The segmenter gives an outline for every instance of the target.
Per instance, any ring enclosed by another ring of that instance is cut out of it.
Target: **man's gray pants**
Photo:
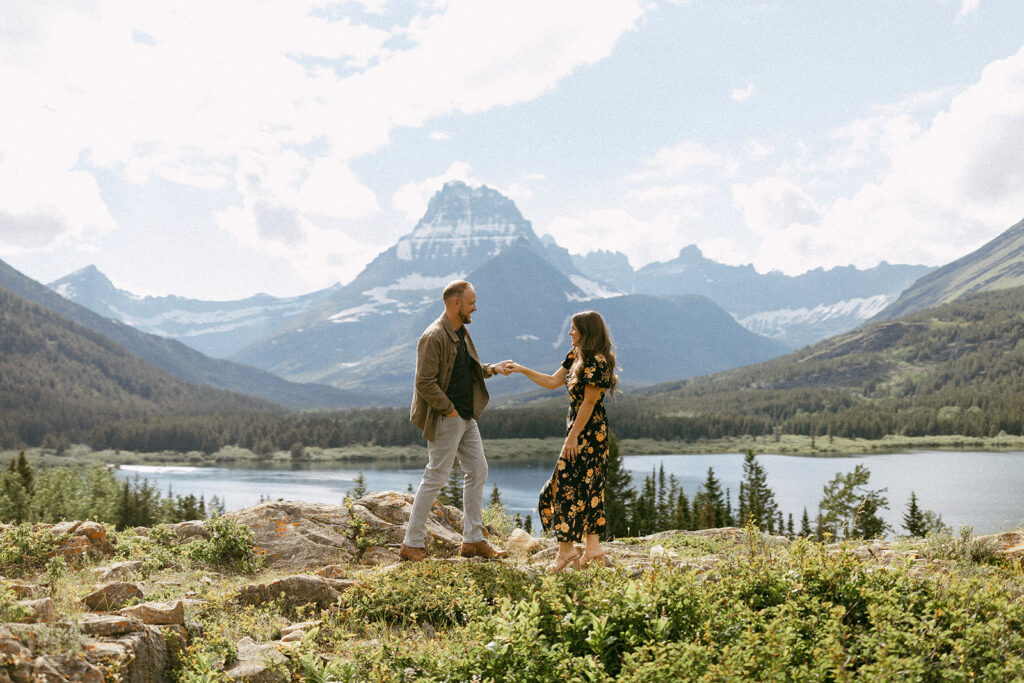
[[[405,546],[423,548],[425,544],[426,524],[431,507],[437,495],[449,478],[456,455],[464,474],[463,497],[464,525],[463,541],[467,543],[483,541],[482,501],[488,474],[488,468],[476,419],[451,418],[440,416],[435,432],[435,439],[428,442],[428,462],[415,498],[404,540]]]

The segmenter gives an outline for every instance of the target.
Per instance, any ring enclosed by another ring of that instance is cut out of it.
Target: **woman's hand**
[[[513,361],[506,361],[505,366],[506,370],[510,373],[514,372],[517,373],[523,373],[524,367],[517,363]]]
[[[570,432],[565,439],[562,449],[562,454],[567,460],[575,457],[579,450],[579,437]]]

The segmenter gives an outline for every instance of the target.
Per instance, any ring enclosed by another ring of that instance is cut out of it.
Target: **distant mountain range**
[[[0,261],[0,286],[109,339],[156,367],[186,382],[216,387],[264,399],[285,407],[297,409],[330,408],[378,403],[381,397],[363,394],[355,395],[329,386],[300,384],[288,381],[263,370],[229,361],[212,359],[177,341],[141,332],[121,322],[104,317],[63,297]]]
[[[485,361],[513,358],[533,367],[554,369],[569,348],[567,333],[571,313],[591,307],[607,314],[623,367],[623,383],[634,386],[731,367],[771,357],[785,350],[782,345],[748,332],[708,299],[675,301],[623,294],[582,274],[565,259],[554,258],[510,200],[490,188],[448,182],[432,199],[425,215],[408,235],[373,260],[353,282],[333,293],[315,308],[235,355],[236,359],[298,381],[324,382],[351,390],[387,391],[398,400],[408,400],[415,358],[414,347],[421,330],[441,313],[440,289],[452,279],[467,278],[477,287],[479,306],[471,330]],[[498,394],[530,389],[523,377],[495,379],[489,386]]]
[[[53,289],[96,312],[152,333],[171,337],[213,356],[224,356],[298,382],[316,382],[361,392],[381,391],[392,401],[407,390],[412,358],[408,350],[426,323],[440,313],[439,291],[448,280],[471,276],[481,295],[481,309],[473,336],[495,341],[481,348],[494,355],[542,364],[559,361],[569,314],[586,307],[609,312],[629,382],[637,385],[708,372],[765,359],[792,347],[852,328],[879,312],[928,268],[884,264],[866,271],[851,268],[818,269],[793,278],[779,273],[759,274],[750,266],[728,266],[706,259],[695,246],[685,247],[676,259],[633,270],[624,254],[604,251],[576,257],[547,236],[539,238],[511,200],[492,189],[451,182],[434,195],[418,225],[375,259],[351,283],[285,300],[261,295],[237,302],[210,302],[171,297],[141,297],[119,290],[91,266],[50,284]],[[642,333],[664,315],[678,322],[667,337],[648,337]],[[635,305],[648,312],[646,319],[633,320],[629,308]],[[485,291],[488,277],[503,282],[492,294]],[[728,314],[742,325],[726,324]],[[497,386],[517,388],[515,380]]]
[[[904,292],[896,301],[879,313],[878,319],[889,319],[955,300],[972,293],[1008,289],[1024,285],[1024,221],[1021,221],[975,251],[940,268],[923,277]]]
[[[49,284],[50,288],[62,296],[104,317],[117,320],[144,332],[178,340],[207,355],[216,358],[227,357],[247,345],[271,332],[289,320],[307,311],[339,289],[341,285],[292,298],[280,298],[259,294],[242,300],[221,302],[197,300],[174,296],[139,296],[115,287],[107,277],[92,265]]]

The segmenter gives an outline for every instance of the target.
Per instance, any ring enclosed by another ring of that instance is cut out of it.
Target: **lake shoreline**
[[[789,455],[803,457],[835,457],[890,453],[909,450],[974,451],[1024,451],[1024,436],[973,437],[946,435],[922,437],[890,436],[875,440],[782,435],[778,437],[745,437],[690,442],[647,439],[623,439],[619,441],[621,455],[705,455],[741,453],[749,449],[758,454]],[[144,453],[110,450],[94,451],[86,445],[73,445],[62,454],[38,447],[25,449],[26,456],[37,466],[47,467],[77,465],[144,465],[217,466],[228,465],[277,466],[302,463],[319,464],[397,463],[422,464],[426,459],[425,445],[386,447],[382,446],[360,445],[329,449],[311,447],[304,449],[301,457],[293,457],[289,451],[279,451],[266,456],[259,456],[244,448],[229,445],[210,455],[196,451],[185,453],[168,451]],[[485,439],[485,450],[489,461],[511,463],[549,457],[555,459],[563,441],[559,437],[538,439]],[[18,456],[18,450],[0,451],[0,464]]]

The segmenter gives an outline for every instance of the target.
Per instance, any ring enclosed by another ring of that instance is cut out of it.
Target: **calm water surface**
[[[952,526],[971,525],[980,534],[1024,526],[1024,453],[922,451],[879,455],[820,458],[773,455],[758,455],[782,513],[792,514],[797,527],[805,506],[813,520],[823,487],[838,472],[851,472],[857,464],[865,464],[871,471],[870,489],[888,488],[889,509],[882,516],[898,530],[912,489],[921,506],[941,514],[944,522]],[[117,471],[119,479],[141,476],[165,491],[222,499],[229,510],[254,505],[262,498],[338,503],[352,490],[356,476],[362,471],[369,491],[416,489],[423,466],[361,463],[351,467],[300,465],[275,469],[250,469],[226,467],[126,466]],[[675,475],[691,499],[712,467],[723,488],[730,489],[734,510],[742,474],[742,454],[711,455],[649,455],[624,457],[625,466],[631,471],[637,489],[645,476],[663,465],[667,475]],[[545,460],[516,464],[490,463],[487,496],[496,482],[508,510],[534,516],[538,491],[549,476],[555,456]]]

